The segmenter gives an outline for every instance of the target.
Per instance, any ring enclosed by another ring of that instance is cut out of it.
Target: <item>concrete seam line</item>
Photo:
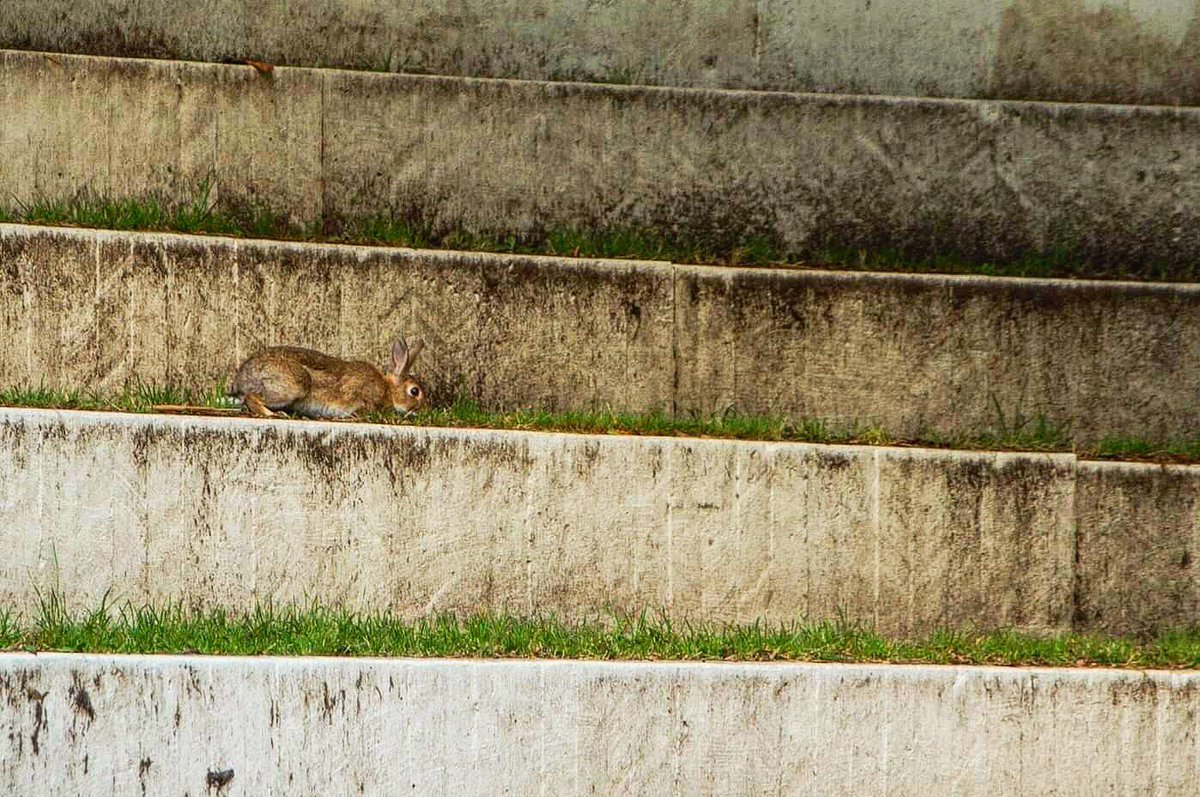
[[[676,418],[679,414],[680,364],[680,326],[678,293],[679,287],[679,267],[674,261],[670,265],[671,284],[670,288],[671,304],[671,372],[672,376],[671,389],[671,415]]]
[[[37,422],[71,423],[93,428],[113,425],[178,430],[193,426],[231,432],[269,432],[322,439],[359,436],[390,437],[461,437],[502,440],[533,440],[557,437],[578,439],[625,447],[669,443],[698,447],[725,447],[773,449],[809,449],[867,455],[882,451],[921,459],[972,460],[983,454],[991,456],[997,453],[955,449],[815,443],[799,441],[696,437],[668,435],[613,434],[490,428],[465,428],[376,423],[364,421],[276,420],[253,418],[249,416],[219,417],[31,407],[0,407],[0,420],[28,418]],[[1068,452],[1002,452],[1029,461],[1074,461],[1075,455]],[[1152,469],[1191,467],[1200,469],[1200,465],[1165,465],[1142,463],[1120,463]]]
[[[596,265],[621,270],[634,270],[650,266],[669,267],[673,273],[734,277],[765,277],[783,275],[850,283],[884,283],[893,282],[935,286],[1017,286],[1026,288],[1071,289],[1089,292],[1130,291],[1148,294],[1200,294],[1200,283],[1108,279],[1054,278],[929,272],[871,271],[761,266],[729,266],[688,263],[666,260],[567,256],[375,245],[322,241],[308,241],[175,232],[160,230],[125,230],[0,221],[0,239],[46,235],[78,240],[128,240],[131,246],[139,241],[241,247],[248,249],[277,249],[298,254],[350,251],[362,256],[413,253],[435,259],[478,258],[483,261],[527,260],[557,264],[566,269]]]
[[[165,653],[143,654],[42,651],[35,653],[20,651],[0,651],[0,670],[29,665],[63,669],[85,666],[105,668],[127,667],[131,669],[204,668],[216,671],[263,670],[272,672],[342,668],[503,671],[525,669],[543,670],[550,674],[586,670],[600,674],[636,677],[639,671],[675,676],[690,675],[713,679],[747,676],[787,679],[811,673],[916,681],[927,679],[952,682],[965,678],[993,677],[1012,683],[1023,682],[1031,677],[1088,682],[1144,682],[1151,679],[1165,685],[1183,686],[1193,684],[1200,686],[1200,670],[985,665],[776,661],[759,662],[518,658],[472,658],[275,655],[222,655]]]
[[[0,233],[7,237],[48,235],[70,240],[125,241],[131,246],[141,242],[157,245],[179,243],[275,250],[302,255],[329,252],[350,252],[360,257],[394,254],[417,254],[437,260],[471,259],[483,262],[531,261],[557,264],[566,269],[602,266],[606,268],[634,270],[649,267],[668,267],[676,264],[668,260],[591,257],[587,258],[540,254],[514,254],[473,250],[437,249],[336,242],[243,237],[213,234],[200,234],[155,230],[126,230],[12,222],[0,222]],[[1097,285],[1126,285],[1130,287],[1159,287],[1200,288],[1189,283],[1143,283],[1131,281],[1095,280]],[[1091,282],[1078,280],[1040,280],[1016,277],[985,277],[981,279],[998,280],[1024,280],[1032,283],[1043,282],[1049,285],[1073,282]],[[776,271],[789,272],[793,269],[772,269]],[[830,270],[832,276],[840,273]]]

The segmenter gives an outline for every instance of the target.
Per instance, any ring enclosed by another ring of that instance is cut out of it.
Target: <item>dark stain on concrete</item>
[[[215,790],[215,794],[221,794],[223,789],[233,781],[235,776],[235,770],[231,768],[222,770],[208,770],[206,777],[206,790]]]
[[[998,98],[1039,99],[1081,102],[1115,102],[1137,104],[1196,104],[1200,99],[1200,72],[1196,69],[1200,52],[1200,33],[1195,16],[1183,41],[1176,43],[1141,21],[1129,9],[1113,4],[1099,5],[1078,0],[1018,0],[1004,12],[999,34],[990,95]]]
[[[143,797],[147,794],[147,784],[146,780],[153,763],[152,759],[148,757],[144,757],[139,761],[138,774],[139,784]]]
[[[8,49],[25,50],[47,50],[101,56],[168,59],[179,57],[180,48],[178,40],[164,35],[160,29],[122,23],[90,30],[68,30],[56,26],[56,32],[67,36],[57,36],[52,39],[27,35],[13,35],[4,39],[3,46]]]
[[[96,714],[88,691],[81,684],[77,683],[70,688],[70,697],[73,710],[78,714],[87,718],[88,722],[94,721]]]
[[[1148,641],[1167,631],[1192,626],[1200,609],[1196,592],[1197,566],[1194,549],[1194,520],[1200,500],[1197,472],[1191,468],[1108,467],[1087,466],[1078,473],[1076,486],[1077,542],[1075,629],[1082,632],[1127,634]]]
[[[34,726],[30,736],[33,753],[37,756],[40,752],[40,735],[45,726],[46,720],[44,701],[49,692],[40,692],[30,686],[26,692],[27,697],[34,705]]]
[[[678,276],[681,301],[677,349],[681,374],[677,403],[702,409],[714,392],[712,374],[729,379],[734,363],[716,356],[720,343],[738,351],[736,404],[742,411],[797,415],[828,413],[829,396],[821,392],[845,377],[828,371],[808,375],[809,359],[803,353],[835,350],[845,336],[886,339],[905,351],[905,369],[886,381],[900,389],[923,394],[950,361],[970,366],[975,374],[995,372],[1001,391],[994,396],[972,388],[964,369],[949,375],[954,393],[911,402],[900,419],[884,422],[894,435],[918,435],[924,413],[942,430],[957,430],[997,423],[997,402],[1007,416],[1042,417],[1059,426],[1069,425],[1077,441],[1086,442],[1116,433],[1155,439],[1195,426],[1194,413],[1167,376],[1188,367],[1192,343],[1179,326],[1200,318],[1200,296],[1153,285],[999,280],[898,275],[744,270],[735,274],[681,269]],[[1089,390],[1075,393],[1047,388],[1058,384],[1064,368],[1077,368],[1088,375]],[[894,394],[882,386],[874,395],[868,378],[850,388],[861,401],[888,407]],[[850,358],[848,364],[871,378],[885,365],[865,350]],[[1140,355],[1123,360],[1111,343],[1121,329],[1129,347]],[[1114,414],[1111,410],[1118,400],[1146,408],[1140,413]],[[774,360],[784,367],[766,367]]]

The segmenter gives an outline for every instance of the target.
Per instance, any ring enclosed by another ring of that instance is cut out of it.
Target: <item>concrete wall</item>
[[[5,654],[0,660],[0,788],[13,795],[188,794],[252,795],[341,793],[770,794],[1130,794],[1191,795],[1200,789],[1195,716],[1200,707],[1197,673],[899,666],[228,658]]]
[[[1195,399],[1200,386],[1200,286],[713,268],[627,261],[596,261],[319,245],[0,225],[0,383],[114,391],[133,379],[208,389],[258,346],[288,342],[385,363],[390,338],[399,332],[423,335],[429,343],[419,370],[442,401],[464,394],[492,408],[574,409],[604,406],[630,411],[738,412],[880,424],[897,436],[997,428],[1040,416],[1068,426],[1079,441],[1118,435],[1159,439],[1198,430]]]
[[[1078,462],[1073,455],[1006,454],[663,438],[539,434],[320,423],[184,418],[7,409],[0,414],[0,603],[29,610],[38,591],[60,591],[75,608],[94,608],[107,592],[113,600],[247,608],[258,602],[318,601],[413,616],[436,610],[505,610],[587,617],[608,610],[665,609],[671,616],[712,621],[823,619],[844,615],[899,635],[965,624],[1148,635],[1196,623],[1200,467]]]
[[[262,601],[327,603],[415,616],[434,610],[505,610],[579,617],[615,610],[665,609],[672,617],[715,622],[850,617],[893,633],[914,633],[945,625],[1063,629],[1072,617],[1074,459],[1068,455],[1017,455],[705,440],[450,430],[330,423],[181,418],[6,409],[0,415],[0,600],[13,607],[30,608],[36,591],[60,591],[73,606],[93,608],[107,592],[112,600],[246,608]]]
[[[207,389],[229,376],[241,360],[265,344],[309,345],[337,355],[388,363],[389,342],[399,333],[424,336],[428,344],[417,369],[444,401],[464,394],[492,407],[530,406],[553,409],[611,405],[627,409],[670,409],[672,398],[672,272],[669,263],[592,261],[398,249],[311,245],[169,235],[115,233],[0,225],[0,383],[114,391],[133,379]]]
[[[1078,517],[1077,570],[1077,624],[1092,630],[1149,633],[1165,627],[1196,627],[1200,618],[1200,580],[1197,561],[1200,556],[1200,467],[1155,467],[1128,463],[1079,463],[1076,502]]]
[[[1123,435],[1165,439],[1197,429],[1197,397],[1200,393],[1200,292],[1195,286],[747,269],[675,267],[678,375],[675,400],[680,407],[717,411],[731,406],[745,411],[852,422],[877,421],[895,434],[914,436],[926,431],[1019,428],[1040,416],[1065,425],[1079,442]]]
[[[229,206],[258,205],[303,222],[388,213],[424,219],[438,229],[521,235],[563,227],[605,230],[649,227],[727,247],[755,237],[802,256],[835,247],[892,249],[912,258],[938,254],[997,261],[1066,246],[1091,259],[1097,270],[1157,263],[1186,274],[1200,253],[1200,154],[1193,145],[1200,128],[1200,110],[802,95],[439,78],[282,68],[265,77],[248,67],[79,57],[7,51],[0,55],[0,149],[0,189],[9,202],[68,197],[85,190],[113,196],[193,195],[198,182],[212,176],[218,201]]]
[[[149,0],[7,0],[0,46],[54,51],[215,61],[253,57],[282,64],[515,78],[883,94],[1195,104],[1200,88],[1193,68],[1200,51],[1194,0],[838,0],[725,0],[622,0],[595,4],[580,0],[410,0],[400,3],[383,0],[272,2]]]

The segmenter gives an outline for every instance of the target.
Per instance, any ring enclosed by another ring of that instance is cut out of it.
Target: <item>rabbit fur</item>
[[[265,417],[287,413],[313,418],[341,418],[386,411],[408,414],[425,407],[427,399],[425,388],[410,372],[423,347],[423,341],[418,337],[409,344],[401,337],[391,345],[392,369],[388,374],[364,361],[339,359],[311,349],[281,346],[262,349],[244,361],[237,370],[227,393],[239,400],[251,415]]]

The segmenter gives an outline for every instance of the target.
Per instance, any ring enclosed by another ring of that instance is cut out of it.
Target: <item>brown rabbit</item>
[[[313,350],[295,347],[272,347],[261,350],[241,364],[228,391],[229,395],[239,398],[251,415],[270,418],[276,411],[284,411],[312,418],[336,418],[390,410],[406,414],[416,411],[426,404],[425,388],[408,373],[423,348],[423,341],[417,337],[409,346],[401,337],[392,344],[392,373],[385,374],[368,362],[339,359]]]

